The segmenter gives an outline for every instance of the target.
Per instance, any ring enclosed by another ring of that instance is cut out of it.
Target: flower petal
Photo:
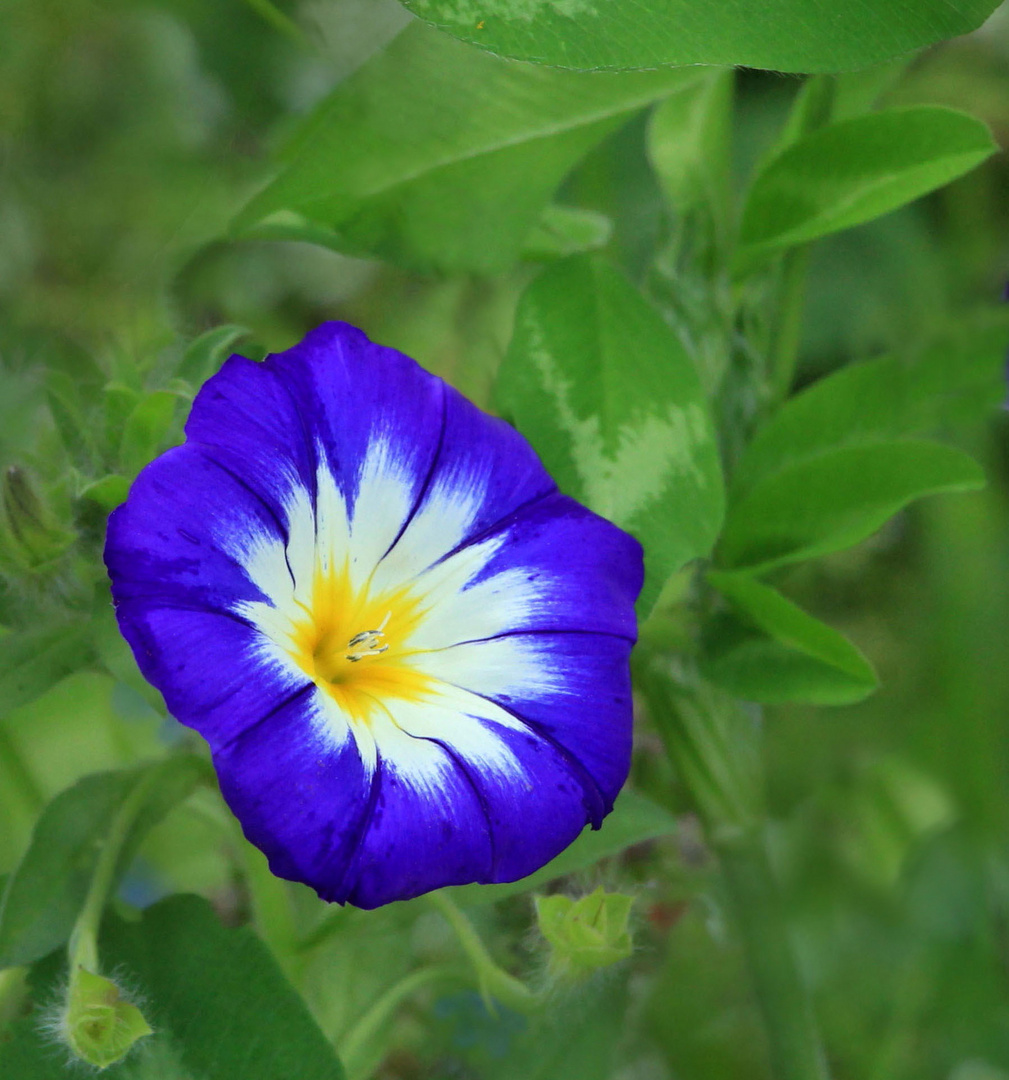
[[[590,778],[598,793],[598,819],[608,813],[629,772],[632,730],[628,721],[632,706],[628,657],[633,643],[622,637],[575,631],[516,634],[480,642],[461,644],[423,657],[424,671],[478,700],[468,708],[478,712],[484,701],[509,713],[520,726],[562,751],[573,775]]]
[[[554,493],[517,512],[477,542],[463,546],[416,580],[416,589],[425,595],[429,615],[410,638],[409,647],[418,650],[440,649],[463,642],[528,631],[581,630],[615,635],[632,642],[637,638],[634,610],[627,597],[636,597],[643,579],[640,545],[633,538],[565,496]]]
[[[105,559],[113,582],[116,601],[161,598],[167,603],[210,610],[229,610],[237,601],[266,599],[265,590],[289,588],[289,572],[283,557],[284,528],[264,503],[241,482],[207,458],[199,447],[186,445],[168,451],[145,468],[134,483],[127,501],[109,516]],[[263,578],[258,585],[251,579],[246,566],[259,554]]]

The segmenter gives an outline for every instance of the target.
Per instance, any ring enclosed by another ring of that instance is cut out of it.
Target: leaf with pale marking
[[[638,608],[643,617],[649,611],[666,579],[688,561],[709,554],[722,520],[724,495],[721,469],[712,420],[694,363],[673,331],[622,274],[602,260],[578,256],[550,268],[529,286],[519,303],[513,338],[499,376],[496,401],[530,440],[562,490],[638,537],[645,549],[646,582]]]

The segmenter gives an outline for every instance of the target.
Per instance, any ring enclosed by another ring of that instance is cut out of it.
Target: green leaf
[[[555,879],[587,869],[604,858],[615,855],[633,845],[674,832],[677,827],[675,818],[665,809],[630,788],[625,788],[617,798],[614,808],[599,830],[586,829],[571,846],[534,874],[515,882],[496,885],[471,885],[454,887],[446,890],[460,906],[472,906],[496,902],[507,897],[536,889]]]
[[[89,500],[110,511],[125,501],[129,491],[130,485],[129,479],[119,474],[109,474],[87,485],[81,490],[80,497]]]
[[[514,334],[498,378],[497,401],[532,443],[562,490],[636,536],[644,545],[646,578],[638,613],[646,615],[667,578],[689,560],[709,554],[724,514],[720,463],[708,407],[693,362],[674,333],[622,274],[601,260],[579,257],[550,267],[525,291],[517,309]]]
[[[597,212],[554,203],[546,206],[538,222],[526,238],[522,251],[523,258],[540,261],[547,261],[605,247],[612,234],[612,220],[605,215]]]
[[[414,13],[455,36],[505,56],[574,68],[641,68],[663,65],[713,64],[736,65],[791,72],[828,72],[864,67],[976,29],[997,6],[996,0],[889,0],[885,3],[865,4],[857,0],[833,0],[828,4],[812,4],[807,0],[736,0],[732,3],[714,4],[699,0],[511,0],[403,0]]]
[[[143,1011],[154,1030],[125,1061],[112,1066],[101,1074],[111,1080],[343,1080],[344,1073],[331,1047],[263,944],[249,928],[225,929],[206,900],[188,895],[170,897],[148,908],[137,923],[107,917],[98,947],[108,970],[124,970],[143,997]],[[0,1044],[0,1075],[26,1080],[62,1080],[67,1074],[62,1060],[47,1043],[34,1016],[12,1025],[9,1042]],[[36,971],[37,999],[52,997],[60,976],[50,963]]]
[[[52,369],[45,374],[45,390],[49,409],[64,446],[71,457],[90,462],[96,456],[91,424],[81,406],[81,396],[77,384],[73,378],[62,370]]]
[[[231,347],[239,340],[249,335],[250,331],[246,328],[238,325],[226,324],[214,328],[197,337],[186,348],[176,374],[194,386],[199,387],[212,375],[216,373],[230,352]]]
[[[111,453],[116,453],[122,437],[122,433],[127,420],[140,401],[141,396],[138,391],[120,382],[110,382],[103,387],[104,427],[104,440]]]
[[[1005,396],[1005,357],[1009,340],[1009,313],[999,309],[952,328],[949,334],[930,343],[916,357],[887,357],[847,365],[789,399],[758,432],[736,467],[731,489],[732,501],[738,501],[755,483],[801,461],[831,450],[935,432],[964,412],[972,419],[1001,404]]]
[[[132,411],[124,426],[120,448],[120,460],[123,472],[133,475],[153,459],[162,448],[169,435],[174,418],[178,395],[168,390],[158,390],[145,395]]]
[[[982,487],[986,479],[980,466],[963,452],[934,442],[908,439],[832,449],[788,467],[756,483],[738,502],[731,502],[717,553],[720,565],[727,568],[744,568],[756,573],[849,547],[869,536],[909,502],[929,494],[966,491]]]
[[[149,798],[130,831],[119,862],[118,875],[124,873],[146,833],[207,774],[209,766],[194,755],[177,755],[157,763],[128,770],[91,774],[54,798],[37,822],[28,851],[9,880],[0,905],[0,968],[31,963],[66,942],[86,895],[102,844],[116,815],[133,789],[153,771],[157,772]]]
[[[927,105],[869,113],[822,127],[790,144],[764,167],[755,180],[745,207],[740,232],[739,265],[743,268],[762,257],[865,222],[896,209],[970,171],[998,149],[987,127],[980,120],[950,109]]]
[[[68,674],[88,665],[92,657],[89,628],[82,622],[69,622],[59,627],[32,632],[5,635],[0,641],[0,717],[40,696]]]
[[[461,45],[415,22],[326,98],[293,137],[282,154],[283,172],[238,215],[234,226],[240,235],[254,225],[258,236],[275,221],[284,230],[300,224],[303,239],[311,239],[305,223],[322,230],[318,239],[349,254],[372,254],[416,268],[497,273],[518,258],[525,239],[567,172],[586,152],[640,109],[665,96],[686,78],[682,72],[670,70],[622,74],[577,73],[510,63]]]
[[[874,670],[859,650],[833,629],[809,615],[772,588],[747,575],[709,572],[708,580],[727,598],[742,618],[718,620],[709,635],[700,669],[709,679],[739,697],[763,703],[804,702],[820,705],[836,705],[862,700],[879,685]]]

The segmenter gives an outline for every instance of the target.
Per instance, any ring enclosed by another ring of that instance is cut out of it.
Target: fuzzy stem
[[[71,983],[79,967],[98,975],[97,937],[102,915],[113,887],[122,850],[150,792],[162,775],[158,769],[147,769],[122,804],[113,821],[100,853],[84,904],[74,926],[68,948]]]
[[[524,983],[507,973],[493,960],[476,930],[466,915],[444,892],[437,891],[427,895],[427,899],[443,916],[450,924],[477,975],[480,992],[489,1011],[493,1011],[493,999],[518,1012],[528,1012],[535,1004],[535,996]]]
[[[422,969],[409,973],[382,994],[350,1030],[339,1046],[340,1057],[350,1080],[355,1080],[367,1066],[364,1058],[368,1042],[374,1038],[400,1005],[417,991],[431,983],[444,982],[467,982],[465,977],[456,967],[438,966]]]

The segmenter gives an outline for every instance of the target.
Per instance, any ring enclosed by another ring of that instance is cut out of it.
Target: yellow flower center
[[[417,651],[408,649],[407,642],[425,613],[420,600],[404,587],[372,595],[368,588],[354,590],[347,568],[335,573],[316,572],[310,605],[302,605],[305,617],[296,624],[292,639],[291,656],[319,687],[329,693],[352,719],[368,723],[375,710],[385,708],[390,699],[421,700],[432,681],[405,661]]]

